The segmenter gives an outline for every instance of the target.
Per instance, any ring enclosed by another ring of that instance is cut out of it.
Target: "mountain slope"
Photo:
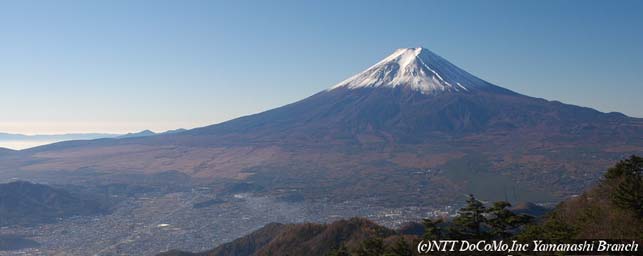
[[[14,235],[8,235],[0,234],[0,251],[6,251],[19,250],[29,248],[36,248],[40,246],[39,243],[29,239]]]
[[[361,242],[369,238],[393,236],[396,232],[376,224],[368,220],[359,218],[354,218],[347,220],[342,220],[327,224],[315,224],[311,223],[299,224],[269,224],[250,234],[209,251],[198,253],[191,253],[175,251],[159,254],[165,256],[193,255],[214,256],[244,255],[326,255],[342,245],[352,248],[358,247]]]
[[[525,241],[536,239],[564,240],[577,239],[621,239],[626,240],[633,239],[642,240],[643,234],[643,158],[636,156],[631,156],[608,169],[603,178],[599,183],[576,197],[566,200],[558,205],[538,224],[528,226],[520,236]]]
[[[59,218],[83,215],[92,215],[106,212],[106,209],[96,202],[73,195],[66,191],[39,184],[34,184],[27,182],[18,181],[0,185],[0,226],[27,225],[32,225],[53,222]]]
[[[7,154],[15,152],[15,150],[9,149],[8,148],[4,148],[0,147],[0,155]]]
[[[486,82],[458,68],[441,57],[423,48],[408,48],[399,50],[365,71],[328,89],[297,102],[279,108],[213,125],[177,133],[143,137],[59,143],[27,150],[9,159],[0,159],[1,166],[22,171],[23,175],[36,175],[34,171],[53,170],[75,175],[68,171],[91,172],[134,172],[153,173],[171,170],[183,172],[204,182],[223,179],[231,182],[245,180],[262,186],[270,193],[286,187],[306,198],[330,197],[333,201],[368,197],[395,204],[442,204],[452,201],[457,194],[475,193],[486,199],[505,199],[524,201],[548,201],[575,194],[598,179],[602,170],[612,162],[627,155],[643,152],[643,119],[633,118],[617,113],[603,113],[592,109],[526,96]]]

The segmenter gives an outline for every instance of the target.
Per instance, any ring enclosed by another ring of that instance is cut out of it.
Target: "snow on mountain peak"
[[[332,87],[330,90],[338,88],[347,88],[352,89],[368,87],[407,87],[427,94],[436,92],[447,91],[453,92],[466,91],[491,85],[489,83],[474,76],[452,64],[448,61],[436,54],[424,48],[419,47],[417,48],[404,48],[398,49],[392,54],[382,60],[364,71],[349,78]]]

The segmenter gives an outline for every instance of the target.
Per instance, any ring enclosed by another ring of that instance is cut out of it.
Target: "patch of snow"
[[[395,52],[364,71],[349,78],[330,88],[329,90],[340,88],[347,88],[351,89],[369,87],[407,87],[425,93],[432,93],[438,91],[467,91],[477,88],[491,85],[485,81],[474,76],[452,64],[438,55],[424,48],[419,48],[404,48],[396,50]]]

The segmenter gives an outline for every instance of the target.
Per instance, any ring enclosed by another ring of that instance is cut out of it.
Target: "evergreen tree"
[[[424,232],[423,239],[426,240],[436,240],[442,238],[442,232],[440,228],[437,226],[443,223],[441,219],[432,220],[427,218],[423,220]]]
[[[349,251],[343,243],[340,247],[332,251],[327,255],[329,256],[351,256],[350,252]]]
[[[530,222],[533,218],[531,216],[520,214],[516,214],[506,208],[511,206],[510,202],[503,201],[499,201],[494,203],[492,207],[488,208],[487,211],[488,215],[486,219],[486,223],[490,229],[490,235],[494,238],[504,239],[512,236],[512,231],[514,231],[519,227]]]
[[[386,254],[383,255],[388,256],[413,256],[413,251],[410,246],[406,243],[405,239],[401,236],[400,236],[396,242],[391,246]]]
[[[556,214],[553,214],[546,219],[544,223],[538,224],[533,224],[527,225],[523,231],[516,236],[517,240],[524,242],[530,242],[534,240],[548,240],[561,243],[564,242],[572,242],[574,237],[578,234],[576,229],[560,219]]]
[[[629,159],[623,160],[618,163],[613,167],[609,169],[605,175],[607,182],[613,189],[612,202],[618,207],[631,210],[639,216],[643,217],[643,158],[636,156],[631,156]]]
[[[482,202],[478,201],[473,195],[469,195],[466,206],[462,208],[458,211],[458,216],[454,218],[452,226],[450,230],[453,237],[460,239],[484,239],[486,236],[482,229],[482,224],[486,222],[484,214],[487,211]]]
[[[355,252],[355,256],[382,256],[385,252],[384,244],[382,239],[378,237],[374,237],[376,238],[370,238],[363,241],[360,246]]]

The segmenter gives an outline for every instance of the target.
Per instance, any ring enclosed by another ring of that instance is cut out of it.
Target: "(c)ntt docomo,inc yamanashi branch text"
[[[417,253],[444,252],[504,252],[508,253],[517,252],[585,252],[602,253],[625,252],[638,252],[640,244],[636,241],[621,241],[615,242],[607,240],[583,240],[576,243],[553,243],[540,240],[536,240],[526,243],[521,242],[514,240],[510,241],[496,240],[489,241],[485,240],[476,241],[460,240],[433,240],[427,241],[423,240],[418,243],[417,248]]]

